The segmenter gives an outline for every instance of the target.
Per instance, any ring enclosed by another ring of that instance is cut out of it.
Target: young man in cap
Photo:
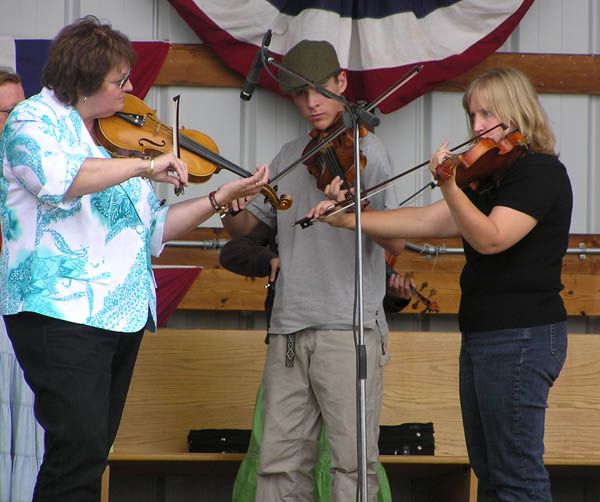
[[[355,323],[354,234],[318,223],[305,229],[292,224],[324,198],[314,178],[305,167],[299,166],[280,180],[279,191],[293,195],[294,205],[288,210],[275,213],[257,197],[238,215],[224,217],[223,224],[232,237],[248,234],[261,221],[277,229],[280,266],[269,330],[270,343],[267,351],[263,384],[264,429],[261,447],[256,499],[262,502],[313,501],[313,485],[311,472],[316,460],[318,435],[323,421],[327,426],[332,468],[332,500],[343,501],[355,500],[357,487],[357,449]],[[364,341],[367,353],[366,401],[367,468],[369,501],[376,500],[378,488],[376,470],[383,367],[388,357],[386,346],[387,325],[382,305],[386,284],[383,246],[395,255],[403,248],[403,240],[374,240],[364,236],[363,250]],[[282,60],[283,65],[340,96],[347,87],[347,74],[340,67],[335,50],[329,42],[303,40],[291,49]],[[327,98],[298,79],[280,71],[280,84],[283,91],[289,93],[299,112],[313,128],[323,132],[337,119],[343,108],[339,101]],[[368,161],[362,176],[363,187],[369,187],[393,176],[389,159],[379,139],[368,133],[360,142],[360,148]],[[283,146],[269,167],[273,176],[299,157],[312,137],[307,133]],[[384,191],[371,199],[369,207],[380,209],[398,207],[394,191]]]

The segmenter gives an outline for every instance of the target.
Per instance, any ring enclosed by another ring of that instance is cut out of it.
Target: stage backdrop
[[[342,67],[350,72],[350,84],[346,95],[352,102],[361,99],[371,103],[416,65],[424,65],[424,71],[378,107],[385,113],[393,111],[432,89],[436,84],[456,76],[479,63],[503,44],[532,4],[534,0],[426,0],[419,2],[407,0],[391,0],[383,2],[343,0],[247,0],[232,9],[231,2],[220,0],[168,0],[204,43],[209,45],[228,66],[246,76],[266,31],[272,30],[270,53],[278,59],[301,39],[328,40],[336,47]],[[261,86],[279,93],[276,82],[263,71],[260,81]]]

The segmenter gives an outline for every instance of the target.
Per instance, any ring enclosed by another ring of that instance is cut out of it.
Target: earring
[[[84,104],[87,103],[88,97],[86,96],[83,97],[83,102]]]

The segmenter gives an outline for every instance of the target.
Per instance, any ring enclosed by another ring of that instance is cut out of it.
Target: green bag
[[[247,453],[239,468],[233,487],[232,502],[255,502],[256,482],[259,460],[259,453],[263,430],[262,409],[262,383],[258,390],[253,419],[250,441]],[[325,425],[323,426],[320,434],[319,443],[318,458],[313,473],[315,484],[314,498],[315,502],[331,502],[331,488],[330,457]],[[377,502],[391,502],[392,498],[389,484],[385,470],[379,462],[376,468],[379,480],[379,487]]]

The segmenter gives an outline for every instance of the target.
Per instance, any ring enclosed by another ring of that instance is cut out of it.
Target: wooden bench
[[[163,330],[155,334],[147,333],[144,339],[127,401],[121,426],[111,455],[104,485],[104,501],[114,478],[133,475],[166,476],[176,474],[210,475],[219,472],[233,478],[243,455],[188,453],[187,436],[190,429],[211,428],[250,428],[257,390],[262,374],[265,349],[263,331]],[[413,477],[435,480],[433,500],[476,501],[477,480],[469,468],[461,423],[458,393],[458,353],[460,337],[457,333],[422,332],[390,333],[390,350],[392,357],[386,368],[381,423],[434,422],[436,451],[434,456],[381,456],[393,488],[396,479]],[[600,335],[571,335],[568,360],[562,375],[552,391],[547,418],[546,461],[551,469],[582,472],[590,469],[597,474],[600,463],[600,393],[596,390],[599,371]],[[110,501],[128,500],[114,493]]]

